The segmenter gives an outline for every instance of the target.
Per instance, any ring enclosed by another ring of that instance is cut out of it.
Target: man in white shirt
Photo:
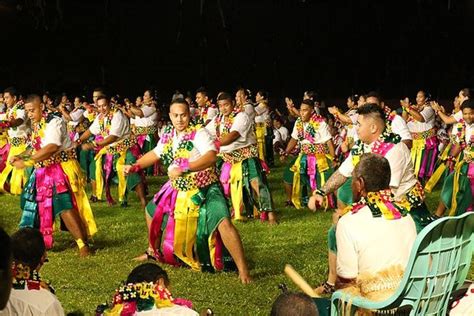
[[[417,234],[415,223],[411,216],[407,216],[408,212],[407,203],[397,203],[390,191],[391,181],[390,177],[391,173],[390,165],[387,159],[377,154],[364,154],[353,172],[352,182],[353,194],[354,203],[348,212],[339,219],[336,232],[337,248],[337,274],[339,287],[344,287],[350,284],[354,286],[356,281],[363,282],[362,274],[376,274],[382,271],[387,272],[397,267],[403,271],[407,263]],[[398,284],[394,284],[390,290],[395,290]],[[383,203],[374,203],[373,200],[381,200]],[[383,277],[377,281],[384,282]],[[396,275],[400,280],[402,275]]]
[[[13,288],[6,308],[0,311],[0,316],[14,316],[18,315],[33,316],[60,316],[64,315],[64,311],[57,297],[53,294],[53,290],[46,282],[42,281],[39,275],[39,271],[44,263],[46,258],[46,250],[41,233],[37,230],[29,228],[23,228],[12,235],[13,265]]]
[[[195,118],[196,123],[200,124],[203,126],[207,125],[211,120],[219,114],[216,106],[210,103],[208,91],[204,87],[200,87],[196,92],[195,100],[198,107],[197,113],[199,114]]]

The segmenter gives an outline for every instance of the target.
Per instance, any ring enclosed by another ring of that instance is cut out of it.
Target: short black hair
[[[354,171],[354,176],[357,178],[363,178],[365,185],[365,190],[368,192],[377,192],[381,190],[388,189],[390,188],[391,172],[390,164],[386,158],[380,155],[372,153],[366,153],[361,156],[359,163],[355,166]]]
[[[2,245],[0,248],[0,270],[5,271],[9,269],[11,269],[11,257],[12,253],[10,252],[12,251],[11,244],[11,239],[7,233],[0,226],[0,244]]]
[[[233,101],[233,99],[231,95],[229,93],[225,92],[221,92],[218,97],[217,100],[218,101],[226,100]]]
[[[383,121],[385,124],[386,118],[385,114],[382,108],[378,105],[374,103],[367,103],[358,108],[357,109],[357,113],[360,115],[369,116],[375,119],[379,119]]]
[[[12,97],[14,97],[18,95],[18,92],[16,88],[13,87],[9,87],[7,88],[3,91],[4,95],[5,93],[9,93]]]
[[[369,98],[370,97],[375,98],[377,99],[379,103],[383,101],[380,93],[376,91],[370,91],[365,95],[365,99]]]
[[[319,314],[317,307],[315,303],[312,298],[305,294],[301,293],[286,292],[279,295],[273,304],[270,315],[273,316],[291,316],[295,315],[302,316],[318,316]]]
[[[173,102],[171,102],[169,107],[173,106],[175,104],[182,104],[186,106],[188,113],[190,112],[189,103],[183,98],[177,98],[173,100],[171,101]]]
[[[267,91],[263,90],[260,90],[256,93],[263,97],[263,99],[267,100],[269,95]]]
[[[127,278],[127,284],[132,283],[151,282],[155,283],[161,278],[163,279],[165,284],[168,285],[169,283],[169,279],[167,274],[165,270],[164,270],[158,265],[154,263],[144,263],[134,268],[130,273]]]
[[[99,97],[98,95],[97,101],[105,99],[108,104],[110,102],[110,98],[105,95],[100,95]]]
[[[32,270],[36,269],[40,263],[42,258],[46,251],[45,243],[44,242],[43,237],[39,230],[31,228],[22,228],[11,236],[12,244],[13,261],[24,264],[28,266]]]
[[[303,101],[302,99],[301,105],[304,105],[302,104],[306,105],[311,106],[309,107],[314,108],[314,101],[310,99],[304,99]]]
[[[463,109],[467,108],[474,109],[474,100],[472,99],[468,99],[466,100],[462,103],[461,108]]]
[[[199,93],[203,94],[204,96],[208,96],[209,98],[209,95],[207,89],[205,87],[201,87],[196,90],[196,94]]]
[[[34,100],[39,100],[41,103],[41,97],[39,95],[35,94],[29,94],[26,99],[25,102],[26,103],[30,103],[36,101]]]

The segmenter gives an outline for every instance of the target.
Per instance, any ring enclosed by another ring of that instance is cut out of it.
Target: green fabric
[[[289,169],[293,166],[297,159],[297,157],[294,157],[287,166],[284,170],[283,177],[284,182],[290,184],[294,183],[293,182],[293,172]]]
[[[134,189],[142,180],[141,175],[137,173],[133,173],[131,174],[130,174],[126,177],[127,191],[130,191]],[[125,164],[128,165],[133,165],[137,160],[130,150],[127,150],[125,160]],[[114,158],[114,170],[116,173],[116,159],[119,157],[115,157],[117,158]]]
[[[328,231],[328,236],[327,234],[328,240],[328,248],[330,252],[337,253],[337,249],[336,234],[336,225],[332,225],[330,229]]]
[[[464,163],[460,169],[459,182],[458,180],[459,189],[456,197],[457,207],[455,215],[460,215],[464,213],[469,207],[473,201],[473,192],[471,190],[470,183],[469,179],[467,175],[469,164]],[[455,173],[453,172],[446,177],[443,186],[441,193],[441,201],[446,207],[449,210],[451,207],[452,198],[454,186],[454,181]]]
[[[272,198],[269,189],[265,173],[261,165],[259,158],[250,158],[242,161],[242,170],[244,181],[244,202],[247,201],[251,202],[246,204],[246,210],[247,214],[253,214],[253,206],[256,205],[259,211],[273,211],[272,202]],[[252,181],[258,181],[259,193],[258,200],[255,200],[250,183]]]
[[[412,217],[415,223],[417,232],[418,233],[425,227],[433,221],[436,219],[431,215],[425,203],[423,202],[422,204],[416,207],[412,206],[409,213]]]
[[[352,181],[352,177],[351,177],[346,180],[346,182],[338,189],[337,194],[337,199],[342,202],[346,205],[350,205],[353,203],[352,192],[352,187],[351,185]]]
[[[79,148],[79,161],[82,172],[87,175],[87,179],[91,179],[92,178],[91,167],[91,163],[95,162],[94,160],[94,152],[90,150],[80,150]],[[95,163],[94,164],[94,174],[95,172]],[[95,178],[95,173],[94,175],[94,180]]]
[[[141,150],[141,151],[143,155],[152,150],[156,147],[157,143],[157,140],[154,134],[148,134],[146,139]],[[154,169],[154,165],[151,166],[145,169],[145,173],[148,175],[153,175]]]
[[[313,300],[317,307],[319,313],[317,314],[320,316],[329,316],[330,314],[331,304],[331,300],[326,298],[313,298]]]
[[[73,206],[71,194],[68,192],[64,192],[66,193],[57,194],[53,194],[53,210],[54,216],[58,215],[64,211],[73,209]]]

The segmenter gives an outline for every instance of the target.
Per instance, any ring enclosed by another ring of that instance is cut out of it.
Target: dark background
[[[240,85],[255,89],[268,89],[275,98],[286,95],[301,96],[304,90],[318,90],[324,98],[343,98],[352,93],[359,93],[374,89],[380,90],[387,98],[414,97],[418,89],[428,89],[434,98],[452,98],[463,86],[472,87],[473,61],[472,47],[474,4],[473,0],[428,1],[424,0],[398,1],[368,0],[352,1],[308,0],[304,1],[210,0],[128,0],[2,0],[0,4],[1,47],[0,60],[0,89],[14,85],[25,91],[39,90],[55,92],[86,93],[88,97],[95,86],[104,85],[125,96],[141,94],[145,88],[154,87],[162,97],[169,98],[174,90],[191,91],[204,84],[214,91],[232,89]]]

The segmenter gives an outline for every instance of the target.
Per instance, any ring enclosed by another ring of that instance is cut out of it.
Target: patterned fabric
[[[258,148],[256,144],[252,144],[252,145],[235,150],[231,152],[223,153],[219,154],[225,162],[228,162],[232,164],[243,161],[250,158],[257,157],[258,157]]]
[[[436,136],[436,131],[434,128],[432,129],[418,133],[411,133],[412,135],[413,140],[423,139],[427,139]]]
[[[209,185],[218,181],[217,172],[215,167],[211,167],[204,170],[197,172],[192,172],[171,181],[172,187],[180,191],[188,191],[200,188],[203,188]]]
[[[17,147],[19,146],[27,143],[27,138],[23,137],[13,137],[9,139],[9,143],[13,146]]]
[[[137,144],[137,142],[136,138],[132,135],[128,138],[126,138],[119,141],[115,143],[113,143],[113,146],[108,146],[107,149],[107,153],[110,154],[119,154],[125,152],[130,148]]]
[[[157,130],[156,126],[137,126],[133,125],[132,132],[136,135],[145,135],[154,134],[158,131]]]
[[[302,144],[301,147],[301,152],[302,152],[307,155],[324,154],[325,154],[329,153],[328,147],[326,143],[322,144]]]
[[[410,207],[409,203],[405,201],[401,202],[396,202],[393,194],[390,189],[387,189],[376,192],[368,192],[367,197],[362,197],[359,202],[354,203],[350,206],[347,207],[344,211],[344,213],[351,211],[354,214],[364,207],[368,206],[374,218],[381,217],[388,220],[398,219],[407,215]]]
[[[75,149],[69,149],[71,150],[61,151],[54,154],[49,158],[35,163],[34,166],[36,168],[41,168],[50,166],[54,164],[59,164],[62,162],[66,162],[70,160],[77,160],[77,154]]]

